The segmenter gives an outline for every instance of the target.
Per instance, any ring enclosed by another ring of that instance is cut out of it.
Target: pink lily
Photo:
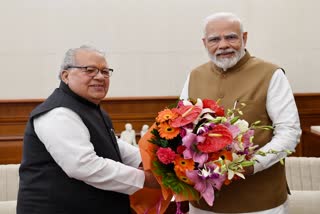
[[[214,199],[214,193],[215,189],[220,190],[223,184],[226,179],[226,174],[222,174],[218,173],[219,167],[216,165],[212,163],[206,163],[208,164],[204,164],[204,168],[203,169],[188,171],[187,170],[186,174],[189,179],[195,183],[195,184],[194,188],[198,191],[207,203],[211,206],[213,205]]]
[[[182,139],[182,145],[186,147],[186,148],[183,153],[184,158],[187,159],[192,159],[196,162],[199,163],[199,166],[202,167],[204,163],[208,160],[208,155],[207,153],[197,152],[194,147],[193,145],[198,143],[199,142],[203,142],[205,139],[205,137],[201,136],[197,136],[196,134],[192,133],[187,133]]]

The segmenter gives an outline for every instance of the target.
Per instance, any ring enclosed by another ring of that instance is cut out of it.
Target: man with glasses
[[[189,99],[206,98],[220,100],[220,104],[226,109],[240,108],[242,103],[246,104],[241,117],[251,123],[259,121],[264,125],[270,125],[274,127],[274,131],[259,130],[255,131],[254,143],[260,146],[261,151],[267,151],[271,149],[279,151],[289,150],[294,151],[301,133],[298,113],[293,94],[288,81],[282,69],[276,65],[251,56],[245,48],[247,40],[247,32],[244,32],[242,24],[238,17],[230,13],[218,13],[208,16],[204,21],[204,34],[202,39],[209,56],[210,61],[194,69],[189,75],[182,91],[180,99]],[[286,157],[287,153],[283,152],[277,155],[257,156],[257,163],[253,166],[245,168],[246,179],[235,180],[229,186],[223,186],[211,208],[201,199],[199,203],[194,201],[190,205],[190,214],[235,213],[283,214],[288,212],[287,193],[288,195],[285,173],[285,167],[279,163],[280,159]]]
[[[106,95],[108,91],[111,76],[113,71],[109,66],[102,52],[90,47],[82,46],[83,47],[67,50],[59,75],[61,85],[49,96],[47,100],[32,111],[25,131],[22,162],[20,169],[20,183],[18,196],[17,213],[22,214],[101,214],[111,213],[126,214],[130,213],[129,196],[143,187],[160,188],[151,172],[138,169],[141,162],[140,154],[137,148],[116,139],[111,121],[106,112],[101,109],[99,104]]]

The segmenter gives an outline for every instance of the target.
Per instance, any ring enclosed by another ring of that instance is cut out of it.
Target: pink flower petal
[[[201,192],[201,194],[204,199],[208,204],[210,206],[212,206],[214,201],[214,189],[211,185],[207,185],[207,187],[204,192]]]
[[[197,136],[193,133],[189,133],[185,135],[182,139],[182,145],[183,145],[188,148],[190,148],[196,139]]]
[[[193,157],[194,162],[195,162],[199,163],[199,167],[203,167],[203,165],[208,159],[208,154],[206,153],[200,153],[194,152]]]
[[[232,135],[232,138],[234,138],[240,134],[240,131],[239,127],[238,127],[234,125],[230,125],[229,127],[228,125],[228,128]]]

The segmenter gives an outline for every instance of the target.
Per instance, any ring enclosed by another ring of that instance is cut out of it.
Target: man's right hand
[[[158,182],[154,175],[153,174],[149,169],[148,171],[144,171],[145,175],[145,178],[144,187],[153,188],[159,188],[161,187]]]

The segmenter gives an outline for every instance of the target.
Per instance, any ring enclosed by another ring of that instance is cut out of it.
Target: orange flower
[[[231,161],[233,160],[232,156],[232,152],[230,151],[223,150],[219,152],[212,153],[209,158],[209,161],[214,161],[219,159],[220,157],[223,161],[227,160]],[[215,164],[218,164],[216,165],[221,166],[221,163],[219,162],[215,162]]]
[[[232,161],[233,160],[232,153],[233,152],[229,151],[224,150],[220,152],[220,156],[223,160],[227,160]]]
[[[232,156],[232,152],[231,151],[223,150],[217,153],[212,153],[210,157],[210,160],[217,160],[221,157],[224,160],[228,160],[232,161],[233,160]]]
[[[177,117],[177,115],[169,109],[164,109],[164,110],[158,113],[158,117],[156,117],[156,120],[158,123],[162,123],[166,121],[171,120]]]
[[[173,161],[175,166],[175,172],[177,168],[178,171],[186,172],[184,171],[188,170],[194,170],[194,164],[195,164],[193,160],[191,159],[185,159],[183,158],[179,155],[177,155],[175,160]]]
[[[185,172],[178,170],[176,170],[176,168],[174,169],[177,177],[182,181],[188,184],[193,185],[194,185],[194,182],[193,182],[187,177]]]
[[[212,161],[219,160],[217,159],[221,158],[225,164],[225,160],[233,161],[231,160],[233,160],[232,153],[231,151],[223,150],[219,152],[215,152],[210,155],[209,160]],[[225,182],[224,180],[224,185],[229,185],[235,177],[238,177],[235,175],[232,180],[230,180],[226,178]],[[222,163],[219,161],[214,163],[216,164],[216,165],[220,167]]]
[[[211,153],[208,159],[208,161],[214,161],[219,159],[220,157],[220,153],[214,152],[215,153]]]
[[[173,139],[175,137],[179,134],[179,128],[174,128],[170,126],[167,122],[163,122],[165,123],[160,123],[158,127],[159,127],[159,133],[161,137],[170,140],[168,139]]]
[[[188,184],[194,185],[192,184],[194,184],[186,175],[186,171],[189,170],[194,170],[194,161],[191,159],[185,159],[183,158],[179,155],[177,155],[175,160],[173,161],[174,163],[174,170],[176,174],[177,177],[182,181]]]

